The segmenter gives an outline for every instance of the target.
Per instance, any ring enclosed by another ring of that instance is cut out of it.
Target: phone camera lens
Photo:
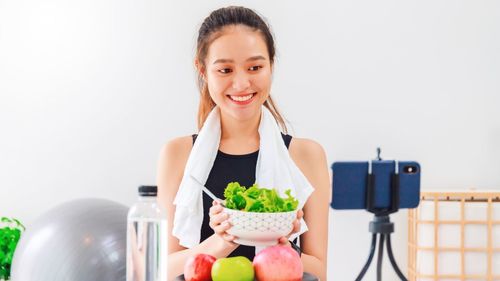
[[[403,170],[404,170],[404,173],[411,174],[415,174],[419,171],[418,170],[416,166],[405,166]]]

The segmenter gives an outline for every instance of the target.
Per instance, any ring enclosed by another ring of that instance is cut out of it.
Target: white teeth
[[[246,101],[252,98],[253,94],[250,94],[246,96],[230,96],[231,98],[232,99],[236,101]]]

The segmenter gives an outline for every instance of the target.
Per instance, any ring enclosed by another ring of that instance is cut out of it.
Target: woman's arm
[[[301,235],[301,248],[303,253],[301,257],[304,267],[304,271],[309,272],[319,277],[320,280],[326,280],[327,275],[328,225],[329,204],[331,197],[331,193],[328,166],[325,153],[322,146],[312,140],[293,138],[289,149],[291,157],[315,189],[304,206],[304,219],[307,223],[309,230]]]
[[[209,254],[215,256],[216,258],[225,257],[231,253],[237,246],[235,244],[221,238],[221,236],[214,234],[195,247],[188,249],[179,245],[179,240],[172,235],[173,224],[175,209],[173,202],[182,179],[182,178],[189,154],[192,148],[192,140],[191,136],[174,139],[168,142],[162,149],[159,157],[157,173],[158,201],[167,211],[168,229],[168,280],[172,280],[177,276],[182,274],[185,262],[190,257],[196,254],[201,253]]]
[[[183,273],[184,266],[188,258],[197,254],[202,253],[211,255],[217,258],[225,258],[237,247],[231,248],[234,247],[224,240],[222,239],[218,235],[214,234],[195,247],[174,252],[170,252],[168,258],[168,280],[174,280],[175,278]]]

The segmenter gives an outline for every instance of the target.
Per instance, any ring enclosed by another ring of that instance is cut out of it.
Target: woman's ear
[[[206,76],[206,72],[204,67],[197,58],[194,61],[195,67],[199,75],[205,82],[207,81]]]

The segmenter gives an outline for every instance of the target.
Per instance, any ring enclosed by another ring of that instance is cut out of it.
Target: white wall
[[[0,216],[16,216],[28,225],[40,214],[61,202],[80,197],[105,197],[127,204],[133,202],[138,184],[154,184],[156,160],[161,145],[170,138],[195,132],[197,94],[192,63],[197,28],[212,9],[231,4],[243,4],[257,10],[269,20],[276,36],[278,55],[273,90],[279,105],[293,126],[294,135],[318,140],[327,151],[329,163],[338,160],[362,160],[375,157],[375,147],[382,146],[383,157],[418,160],[423,168],[422,188],[500,188],[500,35],[500,1],[439,0],[409,1],[230,1],[126,1],[120,0],[54,1],[0,0]],[[370,216],[364,212],[332,212],[330,224],[329,280],[352,280],[366,259],[370,238],[367,227]],[[401,266],[406,273],[406,211],[394,216],[397,230],[394,239],[394,250]],[[386,266],[385,280],[396,280],[395,276]],[[368,280],[373,280],[374,272],[370,271]]]

